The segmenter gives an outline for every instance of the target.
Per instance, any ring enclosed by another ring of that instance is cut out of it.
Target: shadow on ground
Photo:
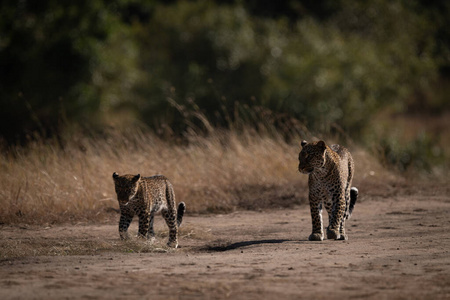
[[[268,244],[280,244],[286,242],[290,242],[293,240],[283,239],[268,239],[264,240],[244,241],[241,242],[231,243],[223,241],[217,241],[212,245],[208,245],[201,249],[204,251],[220,252],[238,249],[239,248],[255,245]]]

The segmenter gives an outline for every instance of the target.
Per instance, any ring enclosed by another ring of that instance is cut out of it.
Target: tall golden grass
[[[184,144],[163,140],[151,133],[137,129],[125,131],[113,130],[106,135],[96,138],[75,134],[70,137],[63,147],[56,141],[36,141],[24,148],[19,147],[3,152],[0,157],[0,222],[4,224],[17,223],[32,223],[39,224],[67,222],[104,222],[115,216],[118,206],[111,177],[113,172],[135,174],[139,173],[143,176],[165,174],[174,185],[177,201],[186,201],[188,213],[225,212],[238,208],[258,210],[270,207],[286,207],[307,202],[307,176],[298,173],[297,168],[300,137],[292,138],[292,142],[287,142],[281,137],[257,133],[251,130],[214,132],[207,137],[193,136]],[[349,147],[353,151],[357,167],[354,183],[376,191],[389,180],[397,180],[365,152]]]

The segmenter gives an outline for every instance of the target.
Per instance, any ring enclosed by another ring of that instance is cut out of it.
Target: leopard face
[[[139,186],[140,178],[140,174],[136,175],[124,175],[120,176],[114,171],[113,176],[115,187],[115,189],[119,203],[124,205],[128,203],[136,194],[138,190]]]
[[[325,154],[326,146],[323,141],[308,143],[305,141],[301,142],[302,149],[299,154],[299,164],[298,168],[299,172],[306,174],[310,174],[315,170],[324,166],[326,162],[326,158]]]

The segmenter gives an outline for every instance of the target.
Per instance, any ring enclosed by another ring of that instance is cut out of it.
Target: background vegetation
[[[450,110],[450,5],[448,1],[403,0],[275,1],[195,1],[81,0],[70,4],[48,1],[2,1],[0,9],[0,108],[1,182],[2,219],[12,219],[50,209],[55,216],[89,211],[94,214],[105,207],[102,200],[113,198],[109,173],[120,172],[153,174],[160,172],[173,178],[183,198],[191,198],[194,211],[200,211],[205,200],[207,210],[228,210],[235,206],[250,207],[260,188],[266,187],[267,194],[299,200],[294,191],[295,169],[299,138],[323,138],[330,142],[340,142],[360,152],[361,176],[369,177],[380,164],[404,175],[438,178],[448,175],[450,152],[449,122]],[[105,190],[99,195],[98,186]]]

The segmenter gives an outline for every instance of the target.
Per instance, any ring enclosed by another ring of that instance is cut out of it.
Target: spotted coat
[[[148,177],[141,177],[140,174],[136,175],[124,175],[120,176],[115,172],[113,176],[114,183],[121,214],[119,224],[119,234],[122,239],[126,239],[129,237],[127,231],[135,214],[139,217],[139,224],[138,237],[147,238],[152,238],[155,236],[153,227],[154,215],[160,211],[169,229],[169,237],[168,246],[177,248],[178,244],[178,228],[181,224],[185,209],[184,201],[180,203],[177,211],[175,200],[175,196],[172,185],[165,176],[159,175]]]
[[[353,210],[358,195],[358,191],[355,187],[351,188],[354,170],[354,161],[349,151],[345,148],[339,145],[328,146],[322,141],[309,143],[303,140],[301,143],[302,148],[299,154],[299,163],[298,170],[302,173],[310,175],[308,180],[310,209],[312,221],[312,233],[309,237],[309,241],[322,241],[324,237],[323,229],[322,208],[324,205],[329,217],[329,223],[327,231],[327,239],[346,240],[347,236],[345,232],[345,220],[349,218]]]

